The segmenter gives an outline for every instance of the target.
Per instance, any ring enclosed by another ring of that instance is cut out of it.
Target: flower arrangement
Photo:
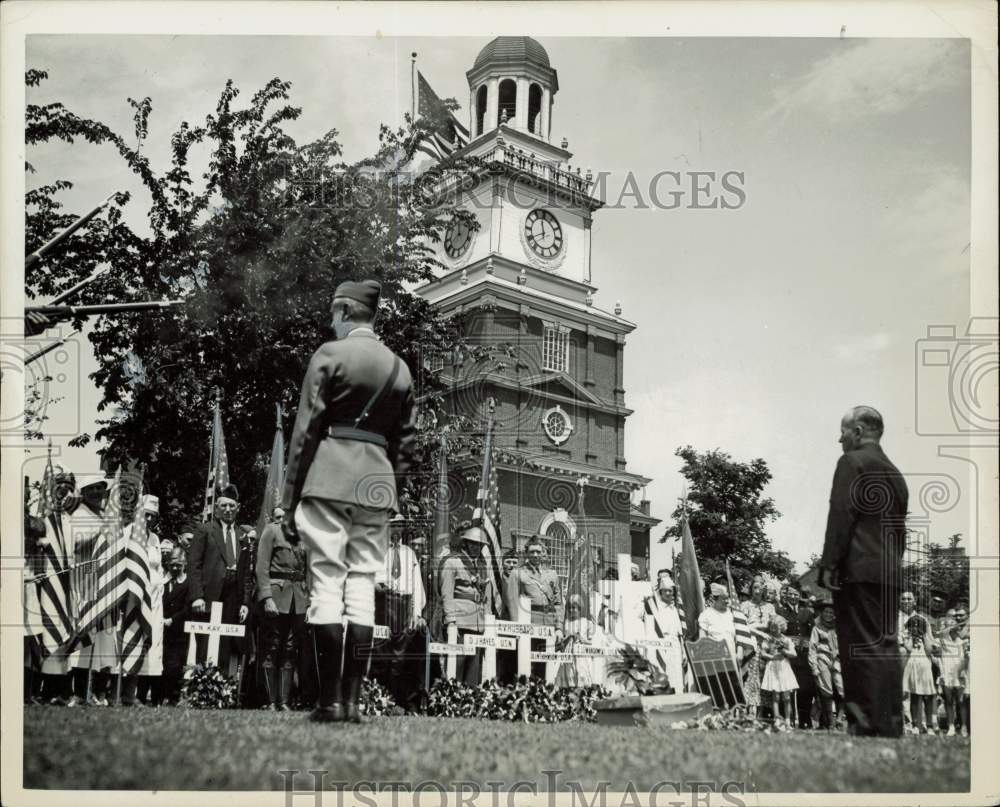
[[[394,714],[398,708],[392,696],[387,689],[374,679],[364,678],[362,682],[361,699],[359,706],[361,713],[366,716],[382,716]]]
[[[199,664],[194,669],[190,677],[184,683],[181,695],[181,704],[190,708],[203,709],[223,709],[235,707],[237,700],[237,685],[235,680],[223,674],[216,666]]]
[[[453,680],[441,679],[435,682],[427,694],[424,712],[432,716],[473,718],[522,722],[560,722],[574,720],[593,722],[597,717],[593,702],[610,696],[610,692],[597,684],[582,688],[558,688],[538,678],[522,676],[512,685],[503,685],[491,680],[479,686],[469,686]]]
[[[675,691],[670,685],[666,675],[648,660],[645,654],[635,646],[627,644],[619,648],[619,655],[607,663],[607,675],[626,690],[643,696],[666,694],[671,694]]]

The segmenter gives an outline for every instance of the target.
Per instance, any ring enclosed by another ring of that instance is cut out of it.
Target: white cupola
[[[557,71],[551,67],[547,53],[540,43],[529,37],[497,37],[483,48],[472,67],[466,74],[470,91],[470,136],[474,139],[502,125],[526,132],[549,143],[551,124],[551,112],[553,97],[558,90]]]

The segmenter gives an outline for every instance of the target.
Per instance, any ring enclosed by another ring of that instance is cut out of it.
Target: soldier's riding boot
[[[362,682],[366,672],[373,639],[373,627],[348,623],[344,667],[345,707],[345,718],[348,722],[361,723],[360,703]]]
[[[265,662],[262,666],[263,676],[267,699],[267,703],[264,708],[268,710],[274,710],[279,704],[279,691],[276,679],[276,673],[277,671],[272,662]]]
[[[290,711],[291,708],[289,704],[291,697],[292,680],[294,667],[291,663],[285,662],[278,671],[278,699],[276,704],[278,711]]]
[[[312,625],[313,629],[316,654],[316,661],[319,679],[319,698],[317,706],[310,715],[311,720],[317,722],[339,722],[344,720],[345,710],[342,700],[341,665],[344,632],[342,624],[338,623]]]

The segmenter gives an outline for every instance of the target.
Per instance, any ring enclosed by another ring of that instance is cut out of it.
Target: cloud
[[[892,341],[890,335],[885,332],[876,332],[876,333],[864,335],[832,345],[831,350],[836,358],[845,361],[860,359],[870,360],[874,354],[881,353],[889,348]]]
[[[836,122],[848,122],[875,115],[901,112],[927,94],[966,79],[961,72],[967,65],[968,57],[963,51],[962,40],[932,39],[871,39],[859,43],[845,42],[843,48],[820,60],[799,80],[775,91],[775,101],[764,117],[784,117],[802,112],[812,113]]]

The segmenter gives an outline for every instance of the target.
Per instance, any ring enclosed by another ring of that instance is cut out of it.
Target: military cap
[[[366,306],[374,311],[377,307],[381,292],[381,284],[374,280],[365,280],[360,282],[346,281],[338,285],[335,291],[334,299],[342,298],[354,300]]]
[[[726,587],[720,584],[716,583],[712,583],[710,587],[710,593],[713,598],[720,596],[724,596],[728,594]]]
[[[462,533],[462,541],[471,541],[486,544],[486,540],[481,529],[478,527],[471,527]]]
[[[239,497],[238,490],[235,485],[229,484],[224,487],[219,488],[217,496],[217,499],[229,499],[235,502],[239,502]]]

